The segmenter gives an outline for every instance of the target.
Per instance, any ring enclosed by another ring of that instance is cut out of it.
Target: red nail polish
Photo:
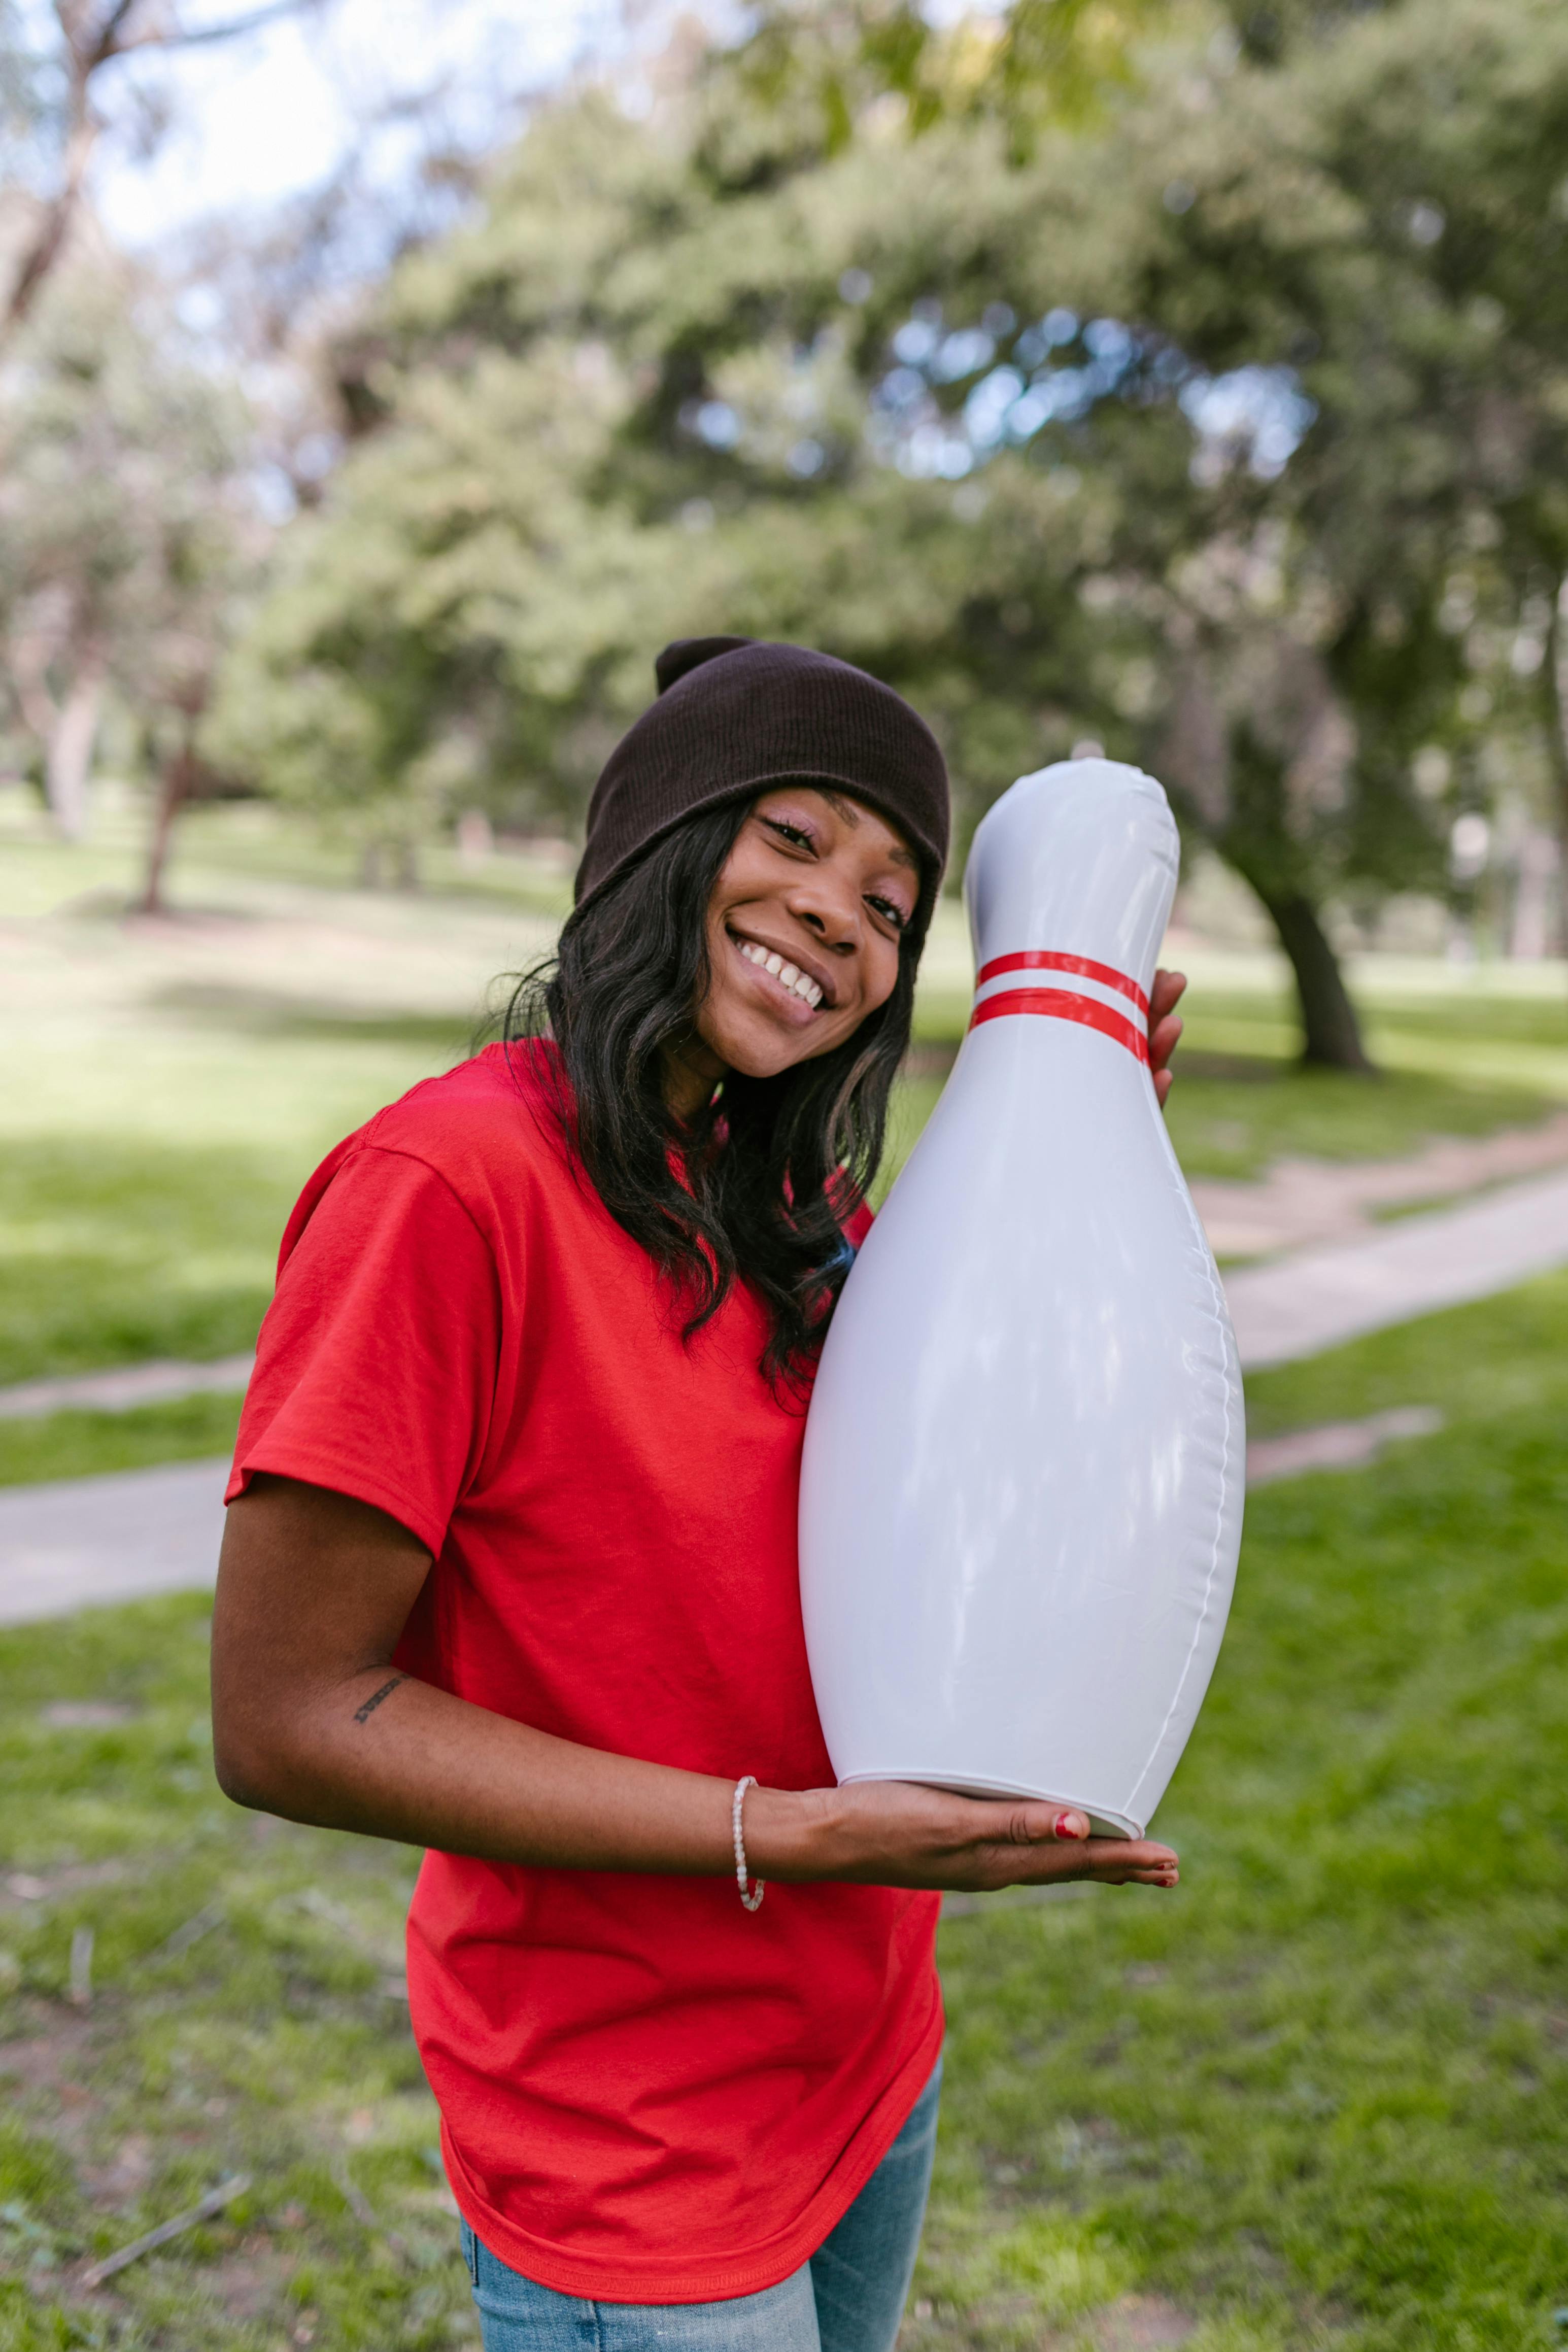
[[[1071,1812],[1065,1811],[1058,1815],[1055,1826],[1055,1834],[1059,1839],[1081,1839],[1087,1835],[1087,1829],[1076,1827],[1075,1817]]]

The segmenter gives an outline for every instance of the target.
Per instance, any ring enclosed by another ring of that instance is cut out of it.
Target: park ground
[[[1445,1426],[1364,1470],[1287,1481],[1252,1497],[1236,1608],[1211,1697],[1157,1826],[1184,1853],[1184,1885],[1172,1896],[1102,1889],[954,1906],[942,1931],[951,2054],[933,2215],[903,2342],[909,2352],[1187,2344],[1194,2352],[1507,2352],[1568,2340],[1568,1276],[1251,1379],[1248,1416],[1260,1433],[1413,1403],[1437,1407]],[[400,1923],[417,1856],[239,1813],[213,1783],[205,1712],[205,1596],[81,1612],[0,1640],[0,2350],[435,2346],[478,2340],[401,1987]],[[535,860],[437,861],[416,898],[354,892],[350,860],[244,808],[192,826],[167,926],[121,919],[135,845],[109,823],[89,849],[68,856],[13,811],[0,830],[0,980],[19,1017],[0,1039],[0,1382],[245,1349],[265,1303],[281,1218],[313,1160],[383,1100],[460,1055],[494,1003],[489,979],[542,950],[566,898],[562,875]],[[1568,1104],[1568,1020],[1558,974],[1369,962],[1356,971],[1382,1082],[1293,1072],[1287,992],[1267,957],[1199,953],[1172,1129],[1190,1174],[1258,1176],[1285,1155],[1373,1159],[1540,1123]],[[15,1483],[222,1451],[237,1400],[201,1396],[133,1412],[0,1423],[0,1481]],[[900,1113],[904,1148],[938,1089],[967,994],[961,932],[944,920],[921,1007],[921,1053]],[[81,2269],[241,2173],[252,2185],[226,2211],[89,2294]]]

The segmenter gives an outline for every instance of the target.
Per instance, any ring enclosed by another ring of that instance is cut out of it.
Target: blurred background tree
[[[270,322],[247,353],[252,487],[281,530],[188,756],[354,833],[371,866],[409,874],[419,840],[470,810],[511,831],[574,830],[604,751],[647,696],[650,652],[668,635],[720,628],[809,638],[883,675],[928,710],[950,751],[963,835],[1013,775],[1090,741],[1163,774],[1186,829],[1246,882],[1292,963],[1307,1059],[1355,1069],[1367,1059],[1333,942],[1405,893],[1468,904],[1480,867],[1568,839],[1563,199],[1568,24],[1546,0],[1394,0],[1373,9],[1039,0],[936,24],[906,0],[777,0],[736,45],[679,26],[631,100],[595,76],[532,106],[525,132],[479,170],[427,144],[425,186],[448,189],[355,273],[341,265],[366,193],[352,180],[294,231],[208,248],[200,264],[226,310]],[[67,743],[83,735],[103,634],[72,623],[44,667]],[[26,604],[36,634],[65,600]]]
[[[85,824],[87,782],[106,697],[117,690],[155,782],[158,804],[146,903],[155,908],[173,810],[199,785],[194,732],[234,620],[233,595],[264,559],[268,539],[244,473],[249,452],[248,416],[236,386],[215,380],[186,351],[158,286],[125,267],[76,265],[59,274],[13,346],[0,382],[0,633],[12,719],[62,834],[75,838]]]
[[[0,11],[0,92],[12,135],[4,194],[13,255],[0,305],[0,350],[27,319],[44,286],[68,252],[84,202],[89,167],[106,127],[104,84],[116,62],[142,52],[205,47],[239,39],[279,18],[321,8],[327,0],[263,0],[256,6],[192,20],[174,0],[54,0],[50,11],[25,13],[13,0]],[[121,79],[115,91],[123,133],[147,153],[165,131],[166,119],[136,83]]]

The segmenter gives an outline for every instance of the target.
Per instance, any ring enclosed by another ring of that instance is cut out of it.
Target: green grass
[[[240,1815],[213,1786],[205,1712],[207,1603],[195,1596],[84,1615],[0,1640],[0,1745],[7,1787],[4,1860],[48,1889],[35,1901],[12,1895],[0,1912],[1,2071],[15,2077],[0,2126],[0,2345],[14,2352],[75,2345],[200,2352],[316,2341],[333,2347],[433,2347],[477,2339],[437,2148],[437,2124],[397,1991],[402,1922],[417,1854]],[[251,2173],[254,2189],[226,2213],[84,2303],[63,2275],[85,2254],[104,2252],[189,2206],[226,2174]],[[93,1930],[93,2005],[83,2013],[66,2000],[72,1932]],[[48,1708],[86,1699],[119,1719],[71,1729],[50,1723]],[[183,1952],[166,1948],[195,1923],[199,1931]]]
[[[1394,1449],[1374,1469],[1273,1486],[1252,1498],[1236,1607],[1213,1692],[1158,1826],[1184,1853],[1184,1885],[1170,1897],[1121,1890],[952,1918],[941,1937],[952,2032],[937,2189],[904,2352],[1089,2344],[1108,2315],[1188,2322],[1195,2352],[1511,2352],[1554,2342],[1551,2314],[1568,2298],[1568,1608],[1562,1570],[1568,1511],[1568,1275],[1254,1380],[1253,1423],[1268,1428],[1418,1401],[1445,1408],[1441,1435]],[[189,2352],[282,2347],[299,2327],[334,2347],[437,2346],[468,2326],[466,2282],[432,2164],[436,2120],[389,1978],[416,1857],[402,1849],[267,1823],[229,1808],[212,1785],[205,1719],[205,1602],[157,1601],[0,1635],[0,1869],[44,1883],[39,1900],[0,1894],[0,2069],[17,2077],[0,2132],[0,2347],[26,2352],[73,2343]],[[163,2219],[234,2169],[255,2177],[241,2208],[132,2271],[85,2311],[71,2291],[71,2264]],[[95,1933],[92,2009],[66,2001],[71,1934]],[[58,1702],[98,1704],[97,1723],[50,1720]],[[176,1928],[212,1922],[183,1955],[159,1957]],[[342,2194],[345,2177],[374,2216],[368,2229]]]
[[[0,1157],[0,1381],[16,1381],[165,1357],[210,1359],[249,1347],[270,1295],[278,1244],[294,1172],[263,1151],[191,1145],[12,1138]]]
[[[182,1460],[217,1456],[233,1451],[240,1402],[237,1394],[203,1393],[123,1412],[68,1410],[32,1420],[0,1420],[0,1486],[83,1476]]]
[[[117,920],[136,868],[141,814],[111,809],[84,849],[52,843],[17,796],[0,794],[0,951],[13,1018],[0,1036],[0,1383],[171,1355],[207,1358],[248,1347],[270,1291],[278,1237],[299,1187],[324,1151],[379,1107],[466,1052],[494,976],[538,952],[564,901],[561,876],[517,858],[495,858],[475,875],[437,852],[441,887],[414,896],[348,892],[349,856],[279,812],[246,806],[199,811],[185,833],[173,890],[184,919],[152,929]],[[1179,1152],[1194,1174],[1256,1175],[1283,1152],[1335,1158],[1404,1153],[1438,1134],[1472,1135],[1539,1119],[1568,1100],[1568,1007],[1552,994],[1510,993],[1491,975],[1473,982],[1390,961],[1357,973],[1384,1076],[1374,1081],[1296,1069],[1289,1003],[1261,959],[1206,958],[1195,962],[1170,1120]],[[916,1024],[926,1064],[900,1087],[884,1188],[930,1110],[968,1012],[967,955],[957,909],[941,908]]]
[[[1568,1608],[1562,1574],[1568,1507],[1568,1277],[1260,1378],[1257,1419],[1266,1426],[1414,1401],[1441,1402],[1450,1425],[1366,1473],[1302,1478],[1253,1497],[1235,1613],[1209,1703],[1158,1826],[1184,1852],[1184,1887],[1169,1901],[1112,1895],[950,1923],[942,1939],[952,2026],[941,2185],[922,2282],[937,2310],[913,2343],[1006,2342],[1033,2263],[1048,2268],[1065,2320],[1085,2263],[1105,2282],[1159,2293],[1214,2326],[1199,2341],[1262,2347],[1331,2344],[1351,2352],[1508,2352],[1555,2341],[1550,2314],[1568,2301]]]

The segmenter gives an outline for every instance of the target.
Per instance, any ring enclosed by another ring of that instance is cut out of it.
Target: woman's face
[[[763,793],[751,810],[710,893],[707,921],[710,985],[697,1017],[698,1036],[721,1067],[762,1078],[834,1050],[889,997],[898,977],[900,936],[914,916],[920,891],[919,862],[902,835],[870,807],[824,789],[785,786]]]

